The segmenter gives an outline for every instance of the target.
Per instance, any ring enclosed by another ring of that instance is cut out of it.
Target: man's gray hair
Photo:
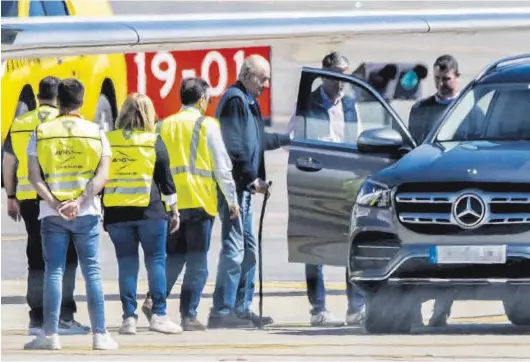
[[[253,54],[245,58],[244,62],[240,70],[238,77],[239,80],[242,81],[250,75],[255,74],[265,69],[269,69],[270,65],[268,61],[262,56],[257,54]]]
[[[349,66],[349,62],[347,58],[339,52],[335,51],[333,51],[325,56],[322,61],[322,68],[324,69],[341,68],[348,68]]]

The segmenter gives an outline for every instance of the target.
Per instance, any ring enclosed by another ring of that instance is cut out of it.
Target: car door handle
[[[311,157],[305,157],[301,158],[298,158],[296,162],[296,167],[301,170],[303,171],[312,172],[320,171],[322,168],[322,164],[318,161]]]

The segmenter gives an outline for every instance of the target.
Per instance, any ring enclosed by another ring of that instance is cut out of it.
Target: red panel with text
[[[177,112],[181,108],[179,92],[181,82],[183,78],[191,76],[200,76],[211,85],[212,102],[209,107],[207,114],[213,116],[220,97],[227,87],[235,82],[244,58],[252,54],[260,54],[270,62],[270,47],[248,47],[246,48],[231,48],[166,52],[134,53],[126,54],[128,89],[128,93],[137,92],[146,93],[153,100],[159,120]],[[258,99],[265,119],[271,116],[271,89],[266,89]]]

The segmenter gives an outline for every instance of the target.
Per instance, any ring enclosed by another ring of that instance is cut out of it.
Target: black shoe
[[[268,316],[262,316],[260,321],[260,316],[255,313],[251,311],[247,312],[247,313],[239,315],[237,316],[241,319],[251,320],[253,324],[257,327],[261,325],[263,326],[273,324],[274,322],[272,318]]]
[[[208,322],[208,329],[225,328],[254,328],[255,326],[251,320],[245,319],[240,318],[234,314],[227,314],[225,315],[210,315]]]
[[[201,323],[196,318],[184,317],[181,322],[181,326],[184,331],[204,331],[206,330],[206,326],[205,326]]]

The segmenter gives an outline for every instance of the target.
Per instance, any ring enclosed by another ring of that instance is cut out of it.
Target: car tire
[[[410,332],[412,325],[412,319],[414,308],[412,308],[414,299],[413,295],[401,287],[384,285],[376,289],[366,292],[366,311],[365,328],[368,333],[375,334],[406,334]]]
[[[507,318],[509,319],[512,324],[519,326],[530,326],[530,288],[524,288],[520,287],[513,291],[508,293],[510,295],[510,299],[504,299],[503,304]]]
[[[114,122],[112,108],[111,103],[105,95],[101,94],[98,100],[95,115],[95,122],[106,132],[112,131],[114,128]]]

